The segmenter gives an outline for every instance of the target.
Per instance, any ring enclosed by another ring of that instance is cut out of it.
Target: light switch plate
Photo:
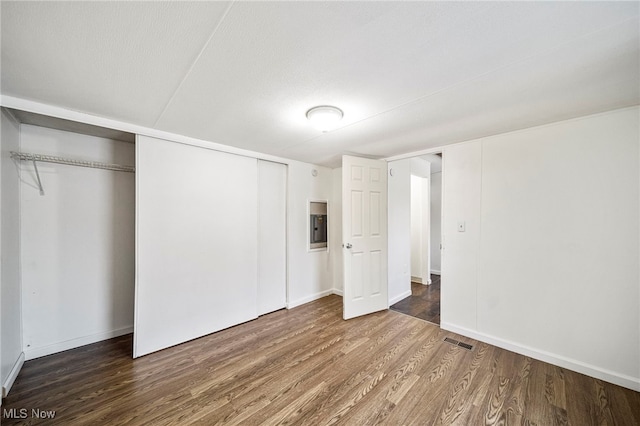
[[[458,232],[465,232],[465,222],[463,221],[459,221],[458,224]]]

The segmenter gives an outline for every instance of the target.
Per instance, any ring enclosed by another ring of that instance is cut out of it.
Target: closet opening
[[[11,152],[19,187],[20,283],[22,314],[22,345],[26,361],[32,359],[120,336],[133,333],[135,281],[135,208],[136,204],[135,155],[135,134],[13,109],[7,109],[19,124],[19,147]]]

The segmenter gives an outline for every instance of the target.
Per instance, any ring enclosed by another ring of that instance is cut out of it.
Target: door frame
[[[407,243],[395,242],[393,250],[391,246],[397,238],[393,238],[389,233],[389,249],[388,256],[389,274],[388,281],[394,288],[394,293],[389,295],[391,304],[396,303],[411,294],[410,251],[410,241],[405,240],[410,238],[410,231],[399,239]],[[409,160],[426,155],[438,155],[442,158],[441,183],[442,187],[441,196],[441,202],[444,206],[445,195],[444,190],[446,175],[444,158],[446,154],[444,146],[431,149],[385,158],[389,166],[389,179],[400,179],[399,187],[396,183],[394,194],[400,194],[398,201],[410,199],[410,187],[411,173]],[[444,230],[441,226],[440,236],[441,272],[441,286],[445,285],[443,276],[447,274],[442,268],[446,245]],[[406,211],[402,209],[396,210],[393,216],[405,214],[410,220],[410,214],[401,212]],[[395,236],[400,236],[397,226],[393,226]],[[409,194],[401,195],[401,188],[405,188]],[[440,220],[443,224],[444,209],[440,213]],[[442,303],[441,304],[441,317],[443,316]],[[407,182],[403,186],[402,181]],[[390,230],[393,225],[389,224]],[[389,213],[389,218],[393,217]],[[396,249],[398,247],[406,247]]]

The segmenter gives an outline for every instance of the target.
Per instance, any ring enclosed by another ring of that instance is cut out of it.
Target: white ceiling
[[[640,2],[6,2],[1,2],[2,94],[18,97],[233,146],[329,166],[339,166],[342,153],[379,157],[386,157],[640,103]],[[325,104],[336,105],[345,111],[342,126],[323,135],[308,124],[304,114],[310,107]]]

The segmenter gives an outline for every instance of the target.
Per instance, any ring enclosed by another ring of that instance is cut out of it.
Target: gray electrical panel
[[[328,237],[328,227],[327,204],[326,202],[310,202],[309,211],[310,215],[309,230],[309,249],[319,249],[327,247]]]
[[[327,244],[327,215],[311,215],[311,219],[310,228],[311,226],[310,243],[312,244],[323,243]]]

